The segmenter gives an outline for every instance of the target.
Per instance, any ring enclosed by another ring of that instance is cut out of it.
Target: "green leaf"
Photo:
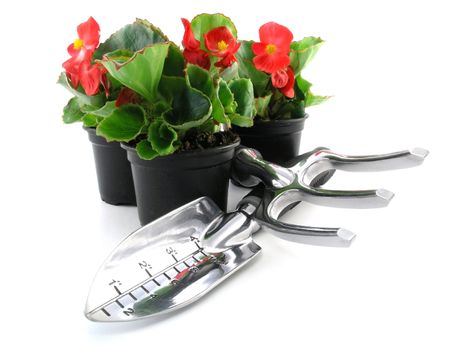
[[[127,50],[123,49],[119,49],[106,54],[105,55],[106,59],[115,62],[115,63],[120,65],[125,63],[134,56],[134,52]]]
[[[83,114],[80,109],[79,103],[77,97],[72,97],[69,101],[63,110],[63,114],[62,118],[64,123],[69,124],[79,121],[82,118]]]
[[[115,105],[115,101],[108,101],[104,106],[99,109],[93,110],[88,112],[84,115],[82,119],[85,126],[88,127],[94,127],[98,125],[105,117],[107,117],[112,114],[115,109],[116,109]]]
[[[208,97],[210,98],[212,105],[212,117],[220,123],[224,123],[230,125],[230,122],[225,113],[223,105],[219,99],[218,92],[219,87],[214,84],[212,77],[208,71],[196,65],[188,64],[186,69],[187,73],[187,79],[190,86],[204,93]]]
[[[228,85],[225,81],[221,79],[219,82],[218,95],[221,102],[224,108],[225,112],[225,113],[229,114],[234,113],[237,107],[234,96]]]
[[[212,98],[215,92],[214,84],[211,76],[208,71],[196,65],[188,64],[186,69],[188,82],[190,86],[204,93],[208,97]]]
[[[248,117],[240,115],[236,113],[229,115],[231,123],[238,126],[243,127],[249,127],[253,126],[254,122],[253,123],[253,118]]]
[[[101,59],[107,53],[117,50],[127,50],[133,52],[135,52],[152,45],[156,43],[165,42],[169,42],[168,38],[164,35],[160,29],[154,26],[149,21],[138,19],[132,24],[128,24],[113,34],[103,43],[99,45],[93,56],[94,59]]]
[[[64,72],[60,74],[57,83],[63,86],[73,94],[77,97],[77,101],[80,106],[86,105],[90,105],[100,107],[105,104],[105,97],[104,92],[93,96],[89,96],[85,94],[80,86],[79,90],[75,89],[71,86],[69,80]]]
[[[148,133],[148,141],[150,142],[152,149],[156,151],[160,155],[165,155],[172,154],[178,147],[177,143],[178,137],[177,132],[171,127],[161,120],[156,120],[149,126]]]
[[[159,91],[166,99],[170,104],[173,109],[163,114],[164,121],[176,130],[184,130],[201,125],[211,117],[212,108],[210,100],[205,94],[189,86],[185,78],[177,77],[167,77],[163,76],[161,82]]]
[[[305,102],[305,107],[309,107],[311,106],[318,105],[326,101],[331,97],[329,96],[324,96],[314,95],[310,92],[309,92],[306,97]]]
[[[89,114],[87,114],[83,116],[82,120],[85,127],[95,127],[101,122],[103,118],[95,115]]]
[[[256,114],[261,117],[265,118],[268,117],[268,109],[272,94],[268,94],[267,96],[255,98],[255,104]]]
[[[252,82],[248,79],[242,78],[229,82],[228,86],[233,94],[235,98],[237,104],[236,113],[242,116],[248,117],[252,119],[256,113],[254,105],[254,95],[253,86]]]
[[[158,152],[153,149],[150,142],[147,140],[141,140],[136,146],[136,151],[140,158],[144,160],[151,160],[158,156]]]
[[[299,41],[292,42],[291,47],[290,55],[291,62],[291,66],[294,71],[295,75],[298,75],[302,70],[311,60],[315,55],[321,46],[324,42],[321,38],[313,37],[306,37]]]
[[[296,98],[304,101],[305,107],[307,107],[320,104],[324,102],[330,98],[329,96],[322,96],[314,95],[310,90],[312,84],[308,81],[304,79],[300,74],[296,78],[296,86],[295,90],[296,94]]]
[[[256,96],[262,96],[266,93],[270,79],[270,77],[267,73],[257,70],[253,63],[254,54],[251,48],[253,41],[241,41],[241,46],[236,55],[238,62],[238,70],[240,78],[250,78],[253,84]]]
[[[164,63],[163,75],[168,76],[184,76],[185,62],[182,52],[176,45],[171,43],[169,46],[168,53],[167,57]]]
[[[212,115],[213,119],[220,123],[227,124],[230,128],[230,121],[228,117],[227,117],[223,106],[221,102],[218,97],[212,99],[211,104],[212,102]]]
[[[239,67],[237,62],[234,62],[231,66],[222,70],[219,75],[220,75],[221,78],[227,82],[228,82],[231,80],[237,79],[240,77],[239,74]]]
[[[237,31],[235,26],[229,17],[219,13],[214,14],[201,14],[193,18],[191,22],[191,25],[195,38],[200,41],[201,47],[202,49],[206,49],[204,41],[204,34],[213,29],[218,27],[225,26],[229,29],[232,34],[234,38],[237,38]]]
[[[303,96],[309,91],[312,85],[311,82],[310,82],[305,79],[299,74],[300,75],[297,75],[295,79],[296,85],[299,89]]]
[[[305,106],[304,101],[292,99],[292,100],[287,99],[283,101],[279,104],[279,109],[270,119],[288,119],[303,118],[305,115]]]
[[[103,137],[108,141],[122,141],[127,142],[134,139],[135,137],[139,135],[145,124],[145,111],[140,106],[128,104],[120,107],[116,109],[107,117],[101,121],[96,130],[96,134]]]
[[[125,63],[121,65],[111,59],[111,57],[104,57],[102,63],[109,73],[117,80],[126,86],[138,93],[151,102],[156,102],[158,86],[162,73],[165,60],[167,56],[169,44],[165,43],[158,43],[141,51],[136,53],[132,58]]]
[[[81,106],[80,107],[82,112],[85,113],[89,113],[97,110],[101,108],[100,107],[89,105],[83,105]]]

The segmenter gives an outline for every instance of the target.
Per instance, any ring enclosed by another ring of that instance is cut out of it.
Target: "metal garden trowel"
[[[104,262],[97,274],[91,287],[86,305],[85,314],[88,319],[95,321],[129,321],[168,312],[192,303],[201,297],[255,257],[261,249],[253,240],[253,234],[264,225],[270,227],[273,233],[285,239],[304,243],[331,246],[349,246],[355,235],[346,229],[338,228],[323,228],[293,225],[282,222],[278,218],[301,201],[328,206],[358,208],[372,208],[386,206],[394,195],[386,190],[340,191],[320,188],[333,174],[336,169],[351,171],[375,171],[406,168],[421,164],[429,152],[422,149],[372,156],[342,156],[322,147],[295,158],[285,168],[263,160],[260,154],[252,149],[245,148],[237,150],[233,165],[232,180],[241,186],[254,188],[251,192],[241,200],[235,212],[225,213],[209,198],[203,197],[191,202],[146,225],[124,239]]]

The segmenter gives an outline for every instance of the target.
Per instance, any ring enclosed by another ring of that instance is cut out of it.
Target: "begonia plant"
[[[65,123],[81,121],[87,127],[95,127],[97,135],[102,136],[108,141],[128,142],[134,145],[140,157],[148,160],[158,156],[167,155],[183,150],[185,135],[202,132],[212,134],[230,129],[230,125],[251,126],[256,113],[253,85],[249,77],[240,77],[237,72],[236,56],[241,44],[237,40],[237,31],[231,20],[222,14],[203,14],[195,17],[192,21],[182,20],[185,30],[181,49],[167,38],[159,28],[144,20],[137,20],[119,30],[102,43],[99,43],[99,25],[92,17],[78,26],[78,38],[68,48],[69,58],[63,65],[64,71],[58,81],[75,95],[64,109],[63,119]]]

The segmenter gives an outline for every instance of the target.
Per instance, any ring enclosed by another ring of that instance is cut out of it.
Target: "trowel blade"
[[[105,322],[134,320],[171,311],[189,304],[201,297],[255,257],[261,248],[253,242],[216,254],[209,254],[203,251],[198,239],[214,220],[225,213],[208,197],[202,197],[175,210],[137,230],[120,243],[104,262],[97,273],[91,287],[85,309],[85,315],[89,320]]]

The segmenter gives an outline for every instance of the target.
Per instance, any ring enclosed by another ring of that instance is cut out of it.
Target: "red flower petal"
[[[209,70],[211,65],[209,55],[205,52],[199,49],[197,50],[191,50],[185,49],[183,52],[185,59],[188,63],[191,63],[199,66],[207,70]]]
[[[251,48],[253,52],[255,55],[259,55],[266,54],[266,50],[267,44],[263,43],[256,43],[256,42],[252,44]]]
[[[120,91],[116,101],[115,104],[116,108],[126,104],[137,104],[141,102],[142,100],[140,96],[137,93],[130,89],[125,87]]]
[[[185,49],[191,50],[195,50],[199,48],[200,44],[200,42],[196,39],[192,30],[190,22],[187,19],[183,18],[181,20],[184,26],[185,31],[183,37],[182,44]]]
[[[215,56],[224,56],[228,53],[236,52],[238,49],[236,42],[236,40],[228,28],[223,26],[212,29],[208,32],[204,34],[205,44],[206,48]]]
[[[76,61],[73,57],[63,63],[62,66],[65,70],[67,75],[70,80],[71,84],[75,89],[78,87],[79,81],[79,74],[80,62]]]
[[[100,78],[100,82],[104,89],[106,97],[109,97],[110,93],[110,80],[108,79],[106,74],[107,72],[104,68],[100,68],[102,69],[101,77]]]
[[[216,67],[228,68],[229,67],[235,62],[237,61],[237,60],[234,54],[229,53],[217,62],[215,64]]]
[[[271,74],[272,85],[277,88],[283,88],[286,86],[289,79],[289,77],[286,69],[282,69],[275,72]]]
[[[81,85],[88,96],[94,95],[98,92],[100,84],[102,72],[100,68],[97,64],[91,65],[89,61],[85,61],[81,63],[80,68],[79,77]]]
[[[257,69],[271,74],[279,70],[284,69],[290,64],[290,59],[288,55],[282,54],[269,54],[265,53],[257,56],[253,58],[253,63]]]
[[[282,94],[289,98],[293,98],[295,95],[294,89],[294,85],[295,79],[294,72],[291,67],[288,67],[287,72],[288,77],[288,81],[286,85],[282,88],[279,90],[283,93]]]
[[[276,45],[277,51],[289,54],[290,49],[290,45],[293,39],[293,35],[291,31],[286,27],[281,25],[274,22],[268,22],[260,27],[259,32],[260,41],[263,43]]]
[[[100,34],[100,28],[98,24],[93,17],[89,17],[89,19],[85,22],[80,24],[77,28],[78,33],[79,37],[83,42],[84,46],[87,50],[94,51],[99,44]]]

